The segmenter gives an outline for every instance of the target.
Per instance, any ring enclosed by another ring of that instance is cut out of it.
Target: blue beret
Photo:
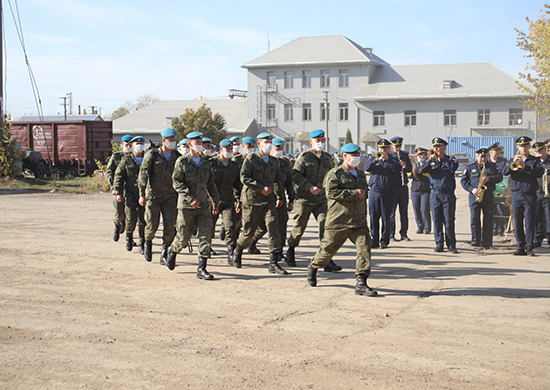
[[[278,138],[274,138],[272,142],[274,146],[280,147],[285,145],[285,141],[282,139]]]
[[[169,138],[176,137],[177,135],[177,131],[174,129],[170,127],[167,127],[161,130],[161,137],[165,138]]]
[[[248,145],[252,145],[256,143],[256,140],[254,138],[250,137],[245,137],[242,139],[242,143]]]
[[[187,145],[188,141],[186,138],[184,139],[182,139],[177,145],[178,147],[183,145]]]
[[[377,144],[380,147],[389,147],[391,144],[388,140],[384,139],[380,139]]]
[[[203,143],[212,143],[212,140],[211,139],[207,137],[203,137],[202,139]]]
[[[341,148],[341,151],[344,153],[356,153],[360,151],[361,149],[359,146],[353,143],[348,143]]]
[[[317,138],[325,135],[325,132],[323,130],[319,129],[315,130],[310,133],[310,138]]]
[[[291,157],[293,155],[289,153],[285,156],[287,157]]]
[[[197,139],[202,138],[203,134],[204,133],[198,132],[192,132],[188,134],[187,135],[187,139]]]
[[[526,136],[522,136],[516,139],[516,143],[519,145],[526,145],[531,143],[532,139]]]
[[[394,145],[398,146],[402,144],[403,140],[403,138],[401,137],[394,137],[392,138],[391,138],[390,142]]]
[[[237,140],[240,140],[240,138],[236,136],[232,136],[234,137],[229,138],[229,141],[233,142]]]
[[[145,138],[141,136],[135,136],[137,137],[133,137],[130,142],[145,142]]]
[[[131,141],[133,137],[130,135],[124,135],[121,139],[122,142],[131,142]]]
[[[265,132],[260,134],[257,136],[257,139],[266,139],[270,140],[272,139],[272,135],[269,133]]]
[[[229,139],[225,139],[221,141],[220,142],[220,147],[228,147],[233,145],[232,141]]]
[[[439,137],[436,137],[432,139],[432,145],[435,146],[441,146],[449,144],[443,139]]]

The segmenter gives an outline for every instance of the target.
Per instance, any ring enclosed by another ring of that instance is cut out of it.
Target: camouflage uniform
[[[215,208],[220,201],[218,192],[214,183],[214,176],[208,159],[203,156],[200,157],[200,167],[195,163],[191,155],[188,154],[179,158],[176,163],[172,176],[174,189],[178,192],[177,207],[178,211],[177,230],[177,235],[171,247],[173,252],[178,253],[186,247],[196,226],[198,231],[199,241],[199,249],[198,254],[199,258],[207,258],[210,254],[211,247],[212,213],[212,209],[209,198],[211,198]],[[196,208],[190,205],[194,198],[201,204]]]
[[[329,171],[324,181],[324,186],[328,200],[328,209],[326,221],[325,233],[318,251],[312,259],[311,266],[316,269],[326,266],[348,238],[356,245],[357,251],[355,275],[370,275],[371,265],[371,240],[366,218],[367,208],[367,194],[368,188],[365,173],[358,169],[356,178],[343,164]],[[358,195],[357,189],[365,190],[365,195],[361,200]]]
[[[247,155],[243,153],[239,153],[239,154],[233,157],[232,161],[236,163],[240,172],[241,169],[245,159]],[[242,227],[242,218],[243,212],[241,211],[240,213],[236,213],[235,223],[235,227],[237,234],[237,236],[239,231]],[[236,198],[236,203],[240,202],[240,199]]]
[[[177,214],[177,194],[172,185],[172,175],[176,161],[180,155],[178,151],[173,149],[169,162],[165,156],[160,148],[147,151],[144,157],[138,178],[139,196],[146,196],[145,217],[146,222],[145,235],[146,241],[152,241],[159,226],[161,212],[163,219],[163,246],[166,247],[172,243],[175,235],[175,225]]]
[[[117,151],[112,154],[108,162],[106,169],[106,173],[107,177],[110,187],[111,192],[115,189],[114,182],[115,173],[118,166],[122,160],[126,155],[121,151]],[[116,197],[114,197],[113,206],[115,210],[114,223],[116,226],[120,226],[125,219],[125,206],[124,202],[121,203],[117,202]]]
[[[323,181],[326,175],[334,166],[334,159],[326,152],[316,152],[313,148],[300,154],[295,163],[293,169],[293,178],[297,188],[294,221],[294,226],[287,244],[291,247],[296,247],[298,246],[307,226],[311,213],[313,213],[317,221],[319,228],[319,239],[322,240],[325,228],[325,223],[327,208],[327,201],[325,193],[323,189]],[[316,186],[322,190],[319,194],[313,195],[310,191],[310,186]]]
[[[116,169],[114,179],[114,185],[117,195],[123,195],[125,200],[122,204],[125,204],[126,224],[126,231],[131,234],[135,229],[136,225],[139,219],[139,236],[144,238],[145,224],[145,207],[138,204],[139,198],[138,180],[140,165],[132,153],[124,157]]]

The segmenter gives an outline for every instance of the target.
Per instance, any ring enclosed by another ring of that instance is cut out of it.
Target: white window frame
[[[457,111],[455,110],[444,110],[444,126],[448,127],[449,126],[457,126]]]
[[[267,105],[266,114],[266,118],[268,121],[272,121],[276,119],[275,104],[269,104]]]
[[[295,153],[294,152],[294,142],[295,142],[294,138],[285,138],[284,141],[285,141],[284,150],[285,155],[290,153],[291,154]]]
[[[321,70],[320,75],[320,87],[323,88],[329,88],[330,86],[330,70]]]
[[[287,122],[293,121],[294,120],[293,115],[293,105],[291,104],[285,104],[284,107],[284,120]]]
[[[509,125],[512,126],[520,126],[523,121],[522,116],[523,110],[520,108],[512,108],[510,109],[509,110]]]
[[[302,120],[305,121],[311,121],[312,119],[311,103],[303,103],[302,108]]]
[[[348,121],[349,119],[349,104],[347,103],[339,103],[339,121]]]
[[[339,137],[338,140],[338,151],[341,151],[342,148],[345,144],[345,139],[347,138],[343,137]]]
[[[478,114],[477,125],[480,126],[490,126],[491,124],[491,116],[490,109],[478,109]]]
[[[405,110],[404,113],[404,126],[407,127],[415,127],[417,122],[416,121],[416,110]]]
[[[320,103],[320,119],[321,121],[325,121],[325,102],[321,102],[323,103]],[[330,120],[330,103],[327,103],[327,110],[328,120]]]
[[[349,73],[348,69],[343,69],[339,70],[339,86],[340,88],[344,88],[349,87]]]
[[[373,127],[385,127],[385,111],[374,111],[373,114]]]
[[[294,88],[294,84],[293,71],[285,71],[284,76],[284,88],[286,89],[290,89]]]
[[[309,70],[304,70],[302,73],[302,87],[305,88],[311,88],[311,71]]]
[[[269,88],[275,88],[276,82],[276,72],[274,71],[270,71],[266,72],[266,87]]]

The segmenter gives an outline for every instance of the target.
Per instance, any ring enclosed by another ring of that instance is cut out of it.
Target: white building
[[[432,137],[475,136],[513,136],[526,135],[534,138],[536,119],[535,112],[524,109],[516,78],[488,63],[392,66],[372,53],[371,49],[362,47],[344,36],[301,37],[242,66],[248,70],[248,116],[255,119],[260,127],[286,140],[286,151],[305,149],[308,144],[307,133],[315,129],[327,130],[331,153],[343,145],[347,129],[351,131],[354,142],[362,144],[366,151],[371,152],[379,138],[403,137],[406,149],[411,150],[418,146],[429,147]]]

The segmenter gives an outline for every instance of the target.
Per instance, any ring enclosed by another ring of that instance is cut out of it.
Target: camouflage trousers
[[[320,248],[314,256],[311,262],[312,266],[317,269],[323,267],[329,263],[348,238],[356,247],[357,252],[356,259],[356,268],[355,275],[364,274],[369,277],[371,269],[371,239],[368,227],[365,226],[360,228],[350,228],[326,229],[324,236],[320,244]]]
[[[289,217],[288,212],[288,206],[285,201],[280,208],[276,208],[277,214],[277,222],[280,238],[282,248],[286,240],[288,224]],[[267,229],[264,220],[258,227],[254,236],[254,241],[259,241],[267,233]]]
[[[299,244],[308,224],[311,213],[313,214],[318,224],[320,242],[323,238],[325,227],[327,208],[327,201],[316,205],[305,204],[299,200],[295,202],[294,226],[288,240],[288,245],[291,247],[297,247]]]
[[[138,198],[134,196],[126,196],[125,199],[126,228],[126,233],[133,233],[138,224],[139,237],[144,237],[145,233],[145,207],[141,206],[138,202]]]
[[[212,229],[212,233],[211,237],[213,238],[215,234],[215,226],[220,215],[222,219],[222,225],[225,230],[225,239],[224,241],[227,246],[236,244],[237,236],[237,222],[236,224],[237,215],[241,215],[236,213],[234,206],[233,204],[226,206],[221,206],[220,211],[218,215],[212,215],[212,220],[213,224]]]
[[[118,202],[116,196],[113,196],[113,206],[115,210],[114,220],[114,224],[117,226],[121,226],[120,225],[125,219],[126,218],[125,213],[125,203],[123,202]]]
[[[268,244],[270,253],[282,253],[282,247],[277,224],[277,213],[274,201],[259,206],[247,205],[243,205],[242,215],[243,231],[237,241],[237,245],[243,248],[248,248],[258,228],[262,223],[265,224],[268,234]]]
[[[163,246],[170,246],[175,236],[175,226],[177,215],[177,196],[167,197],[169,198],[157,199],[147,199],[145,210],[145,219],[146,223],[145,232],[145,240],[152,241],[158,229],[160,222],[160,216],[162,212],[163,224]]]
[[[210,254],[211,249],[212,227],[212,209],[209,207],[201,207],[203,208],[185,209],[178,209],[177,228],[177,234],[172,244],[172,250],[177,253],[181,252],[187,246],[196,226],[199,239],[198,257],[202,257],[207,258]]]

